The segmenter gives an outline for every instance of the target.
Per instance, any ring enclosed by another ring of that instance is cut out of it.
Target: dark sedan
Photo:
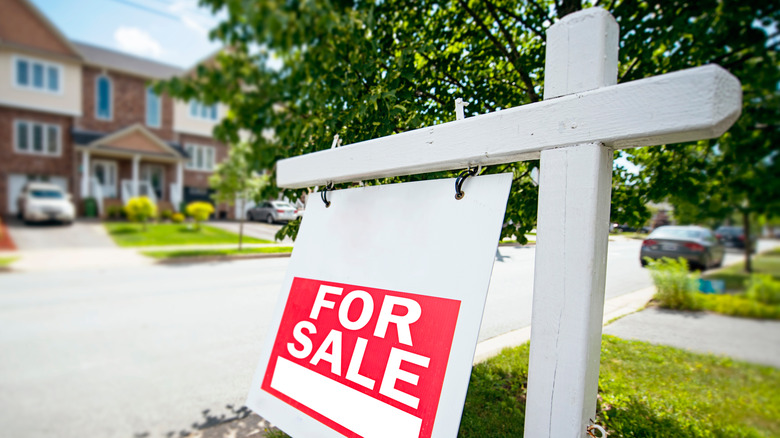
[[[697,226],[663,226],[656,229],[643,241],[640,253],[640,261],[643,267],[647,264],[645,258],[658,259],[665,257],[674,258],[684,257],[692,268],[707,269],[711,267],[718,267],[722,265],[724,254],[724,247],[710,229]]]
[[[741,248],[744,249],[746,245],[746,238],[744,230],[742,227],[734,226],[721,226],[715,230],[716,237],[727,247]],[[751,247],[753,251],[755,251],[756,245],[756,239],[754,235],[751,239]]]

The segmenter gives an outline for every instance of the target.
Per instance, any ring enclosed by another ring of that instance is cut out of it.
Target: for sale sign
[[[454,436],[457,432],[494,257],[512,175],[494,175],[469,179],[463,188],[467,195],[462,200],[455,200],[454,179],[345,190],[334,192],[328,209],[312,195],[291,260],[277,313],[250,391],[248,406],[292,436],[420,438]]]
[[[459,301],[422,295],[307,279],[295,278],[276,339],[262,388],[348,437],[370,436],[377,424],[391,422],[397,436],[430,437],[438,403],[460,305]]]

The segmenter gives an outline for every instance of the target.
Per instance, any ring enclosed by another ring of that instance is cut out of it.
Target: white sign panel
[[[463,186],[465,197],[456,201],[454,179],[438,180],[340,190],[328,194],[331,206],[327,208],[317,195],[310,198],[281,291],[281,295],[248,397],[247,406],[294,437],[382,437],[405,438],[453,437],[457,434],[488,287],[512,177],[511,173],[468,178]]]

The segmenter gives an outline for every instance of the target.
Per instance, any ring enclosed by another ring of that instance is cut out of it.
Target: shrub
[[[106,216],[110,219],[118,219],[122,217],[123,213],[123,207],[116,205],[111,205],[106,208]]]
[[[136,197],[130,199],[124,209],[128,219],[134,222],[141,222],[143,226],[143,230],[146,231],[146,222],[151,218],[156,217],[156,207],[152,201],[146,196],[142,196]]]
[[[702,309],[726,315],[749,318],[768,319],[780,319],[780,305],[772,305],[751,299],[743,295],[706,295],[702,294],[698,297],[697,304]]]
[[[687,261],[682,258],[677,259],[665,258],[658,260],[648,260],[648,264],[656,289],[656,293],[654,297],[659,303],[660,307],[682,310],[693,310],[697,309],[696,300],[696,293],[697,291],[695,275],[689,273],[689,269]]]
[[[178,224],[183,222],[185,218],[183,214],[181,213],[175,213],[173,214],[172,214],[170,220],[171,218],[172,222]]]
[[[160,214],[160,217],[165,220],[170,220],[172,217],[173,213],[171,210],[165,209],[166,210],[162,210]]]
[[[200,201],[196,201],[191,203],[187,205],[186,210],[187,215],[193,218],[196,224],[196,229],[199,230],[200,228],[200,222],[207,220],[210,215],[214,213],[214,207],[209,203]]]
[[[772,305],[776,305],[780,304],[780,281],[775,280],[770,274],[754,274],[745,282],[746,290],[746,296],[751,299],[761,303]]]

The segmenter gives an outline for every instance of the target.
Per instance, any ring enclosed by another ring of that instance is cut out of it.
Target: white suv
[[[59,186],[50,183],[33,182],[25,184],[17,200],[18,214],[20,219],[29,222],[58,221],[67,224],[72,223],[75,217],[75,208],[71,200],[71,196],[63,191]]]

